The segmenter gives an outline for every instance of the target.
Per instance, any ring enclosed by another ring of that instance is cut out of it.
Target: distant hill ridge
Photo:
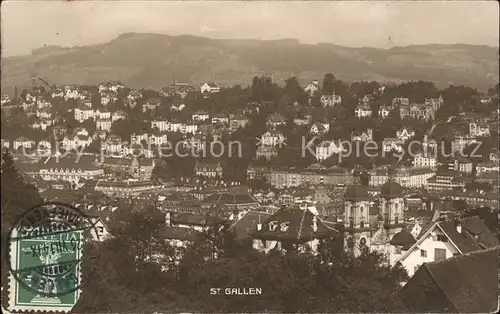
[[[53,84],[95,84],[108,80],[119,80],[131,87],[157,89],[170,84],[175,75],[176,80],[198,85],[206,81],[216,81],[223,85],[239,84],[248,85],[255,75],[272,75],[277,82],[293,75],[305,84],[314,79],[322,79],[325,73],[330,72],[340,79],[347,81],[369,80],[398,82],[408,80],[426,80],[435,82],[439,87],[454,85],[466,85],[485,90],[498,83],[498,48],[463,44],[445,45],[436,44],[395,47],[388,49],[344,47],[329,43],[311,44],[302,44],[296,39],[269,40],[241,39],[212,39],[188,35],[176,36],[157,34],[126,33],[107,43],[71,48],[49,46],[34,50],[31,55],[4,58],[2,70],[2,88],[23,87],[32,85],[31,76],[36,75]]]

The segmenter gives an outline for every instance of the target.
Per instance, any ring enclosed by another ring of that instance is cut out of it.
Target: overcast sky
[[[357,47],[364,46],[383,48],[413,44],[442,43],[462,43],[498,46],[499,36],[499,4],[495,1],[478,1],[400,2],[392,1],[332,2],[183,2],[83,1],[60,2],[50,1],[2,1],[1,14],[3,56],[29,54],[33,49],[48,45],[74,46],[91,44],[109,41],[126,32],[143,32],[175,35],[189,34],[213,38],[248,38],[265,39],[296,38],[305,43],[329,42],[340,45]]]

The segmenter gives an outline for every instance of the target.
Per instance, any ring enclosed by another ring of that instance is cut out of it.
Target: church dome
[[[355,185],[347,188],[344,195],[344,199],[348,201],[366,201],[370,199],[367,188],[361,185]]]
[[[416,243],[416,241],[414,237],[406,230],[402,230],[394,235],[390,242],[391,245],[399,246],[403,246],[401,247],[406,250],[410,248],[412,245]]]
[[[403,197],[403,189],[399,183],[392,181],[388,181],[382,185],[381,192],[381,196],[385,198],[399,198]]]

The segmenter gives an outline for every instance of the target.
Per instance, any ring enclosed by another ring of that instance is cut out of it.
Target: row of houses
[[[388,117],[391,111],[398,107],[401,119],[410,118],[408,119],[423,120],[427,120],[434,119],[436,111],[443,105],[443,99],[441,96],[438,98],[426,98],[423,104],[410,104],[408,98],[394,98],[391,105],[380,105],[378,112],[378,118],[384,119]],[[355,116],[358,118],[370,118],[372,115],[372,110],[370,103],[374,99],[367,96],[359,100],[359,104],[355,107]]]

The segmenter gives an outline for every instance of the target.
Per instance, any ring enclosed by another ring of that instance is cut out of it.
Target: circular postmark
[[[85,245],[88,239],[98,240],[99,234],[95,226],[95,220],[70,205],[56,202],[52,202],[36,206],[22,215],[12,227],[8,236],[9,254],[9,269],[16,283],[16,294],[28,300],[55,298],[73,300],[78,299],[81,282],[82,265]],[[95,260],[95,255],[90,258]]]

